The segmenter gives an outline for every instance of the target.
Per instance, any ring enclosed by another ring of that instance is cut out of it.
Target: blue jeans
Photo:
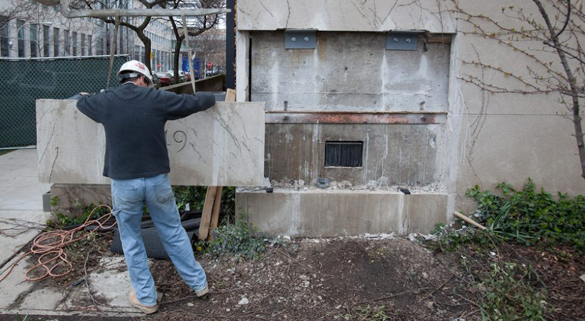
[[[125,180],[111,180],[111,185],[114,214],[116,218],[125,258],[132,285],[136,292],[136,296],[141,303],[147,305],[153,305],[157,303],[157,293],[155,289],[154,281],[149,269],[146,252],[140,231],[140,227],[143,213],[143,204],[146,204],[166,251],[180,275],[186,284],[196,291],[204,289],[207,285],[206,276],[202,267],[195,259],[189,238],[181,223],[173,192],[167,174],[163,174],[154,177]]]

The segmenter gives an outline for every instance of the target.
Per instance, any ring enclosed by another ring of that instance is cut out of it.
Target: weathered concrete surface
[[[52,212],[65,214],[71,216],[77,216],[83,214],[84,210],[81,206],[92,204],[106,204],[111,205],[111,189],[110,185],[82,184],[53,184],[51,187],[51,198],[55,200],[54,204],[52,207]]]
[[[264,1],[260,0],[240,1],[237,6],[238,30],[311,29],[334,31],[379,31],[402,30],[427,30],[433,32],[454,32],[456,23],[452,14],[447,10],[451,5],[451,1],[422,0],[418,1],[402,0],[395,1],[377,0],[347,0],[325,1],[297,0],[293,1],[281,0]]]
[[[266,128],[266,151],[265,174],[272,180],[303,180],[308,184],[320,177],[340,182],[345,180],[350,182],[355,186],[373,184],[378,187],[384,187],[395,185],[421,186],[441,183],[441,163],[443,146],[443,125],[407,125],[397,124],[393,125],[331,124],[268,124]],[[363,166],[354,168],[344,167],[325,167],[325,144],[329,141],[363,141]]]
[[[90,306],[96,306],[93,299],[97,302],[97,307],[101,312],[136,313],[139,311],[130,305],[128,298],[128,294],[132,288],[123,255],[114,257],[103,257],[100,261],[96,270],[88,275],[88,279],[89,289],[83,284],[68,291],[66,299],[57,306],[57,310],[69,311],[72,310],[81,310]]]
[[[170,177],[172,185],[246,186],[263,185],[264,121],[264,103],[230,103],[218,102],[215,107],[179,120],[168,122],[166,128],[171,170]],[[108,184],[109,180],[102,176],[105,139],[102,126],[95,123],[76,109],[74,100],[37,100],[37,140],[39,163],[39,177],[42,182],[74,184]]]
[[[251,60],[252,74],[251,101],[266,102],[266,111],[354,111],[358,112],[373,111],[409,111],[413,112],[434,111],[448,111],[448,105],[450,44],[446,43],[428,43],[424,49],[422,43],[427,39],[421,35],[418,51],[394,51],[385,49],[387,35],[379,33],[317,32],[317,48],[310,50],[292,50],[284,48],[284,31],[277,32],[253,32],[252,53]]]
[[[143,315],[128,302],[128,294],[131,288],[131,284],[126,269],[123,256],[115,256],[111,257],[103,257],[87,279],[88,288],[84,282],[75,287],[58,288],[48,287],[43,283],[26,281],[24,275],[33,262],[30,258],[22,260],[5,280],[0,283],[0,308],[2,314],[64,315],[107,316],[134,317]]]
[[[447,194],[415,194],[407,195],[400,193],[384,191],[317,190],[299,191],[277,189],[273,193],[257,192],[238,192],[236,196],[236,207],[239,213],[245,213],[254,227],[271,235],[287,235],[295,237],[322,237],[353,236],[368,233],[394,233],[402,235],[414,232],[429,233],[436,223],[447,222],[446,210]]]
[[[0,253],[0,266],[4,265],[20,248],[32,240],[44,227],[45,221],[49,217],[47,213],[43,212],[42,195],[49,191],[50,185],[45,183],[39,183],[38,178],[36,150],[32,149],[26,149],[11,152],[0,157],[0,197],[0,228],[4,229],[0,236],[0,243],[3,249]]]

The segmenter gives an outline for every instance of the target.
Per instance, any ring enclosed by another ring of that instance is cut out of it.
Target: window
[[[60,34],[59,36],[60,31],[59,28],[54,28],[53,31],[53,41],[54,53],[54,57],[58,57],[59,55],[59,42]]]
[[[7,17],[0,17],[0,24],[1,22],[2,26],[0,29],[0,55],[3,57],[9,57],[10,55],[9,40],[9,21],[5,18]]]
[[[134,59],[136,60],[140,60],[140,46],[136,45],[134,47]]]
[[[21,20],[17,20],[18,40],[18,57],[25,57],[25,30],[24,25],[25,27],[25,21]]]
[[[358,142],[336,141],[327,141],[325,145],[325,167],[362,167],[363,142],[359,141]]]
[[[88,55],[91,56],[92,54],[92,35],[88,35]]]
[[[36,24],[30,24],[30,57],[37,57],[39,56],[38,37],[38,25]]]
[[[50,27],[46,25],[43,25],[43,56],[46,57],[50,57],[50,37],[49,33],[50,31]]]
[[[72,52],[72,56],[77,56],[78,54],[78,41],[77,32],[73,32],[72,35],[72,45],[73,43]]]
[[[86,54],[86,36],[85,34],[81,34],[81,56],[85,56]]]
[[[70,41],[69,30],[64,30],[63,32],[64,46],[63,51],[64,49],[64,54],[65,56],[69,56],[70,54]]]
[[[103,54],[104,39],[102,38],[98,38],[97,43],[96,54],[99,55],[103,55],[104,53]]]

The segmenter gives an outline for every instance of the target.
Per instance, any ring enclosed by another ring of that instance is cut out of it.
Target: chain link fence
[[[97,56],[95,57],[41,58],[21,59],[0,59],[0,149],[8,149],[36,145],[36,127],[35,104],[36,99],[66,99],[80,92],[86,92],[93,93],[105,88],[110,61],[109,56]],[[116,73],[124,62],[128,61],[128,55],[121,55],[114,58],[110,86],[117,86]]]

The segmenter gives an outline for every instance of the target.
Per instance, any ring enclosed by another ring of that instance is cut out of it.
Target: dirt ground
[[[467,320],[481,320],[479,305],[481,295],[469,285],[469,276],[460,263],[462,256],[467,258],[471,269],[489,266],[491,260],[504,260],[533,265],[538,272],[548,291],[549,320],[585,320],[585,283],[578,278],[585,270],[585,259],[567,249],[559,249],[557,253],[514,245],[504,244],[498,254],[486,260],[480,250],[470,246],[458,252],[438,253],[421,244],[404,238],[342,238],[338,239],[307,239],[295,240],[283,247],[271,248],[254,260],[233,258],[213,259],[207,255],[199,255],[197,259],[207,271],[211,294],[205,299],[198,299],[181,280],[169,260],[155,260],[151,267],[157,285],[164,296],[160,311],[155,314],[136,319],[165,321],[174,320],[436,320],[462,321]],[[71,260],[86,265],[88,272],[101,255],[116,255],[108,252],[110,237],[102,237],[78,246],[79,257]],[[65,286],[80,276],[70,275],[60,280],[46,281],[46,285]],[[82,253],[90,253],[89,257],[83,257]]]
[[[272,249],[258,259],[250,261],[226,260],[208,260],[204,257],[199,259],[206,269],[213,293],[207,301],[193,298],[181,299],[192,294],[180,280],[167,261],[156,261],[153,268],[157,283],[165,294],[165,303],[158,314],[146,318],[152,320],[191,320],[195,315],[201,320],[233,319],[238,320],[312,320],[356,319],[373,320],[376,314],[384,314],[392,320],[452,320],[467,313],[467,303],[459,300],[448,292],[452,285],[448,284],[454,277],[448,263],[443,262],[418,244],[404,239],[380,240],[352,239],[334,240],[301,240],[284,248]]]

